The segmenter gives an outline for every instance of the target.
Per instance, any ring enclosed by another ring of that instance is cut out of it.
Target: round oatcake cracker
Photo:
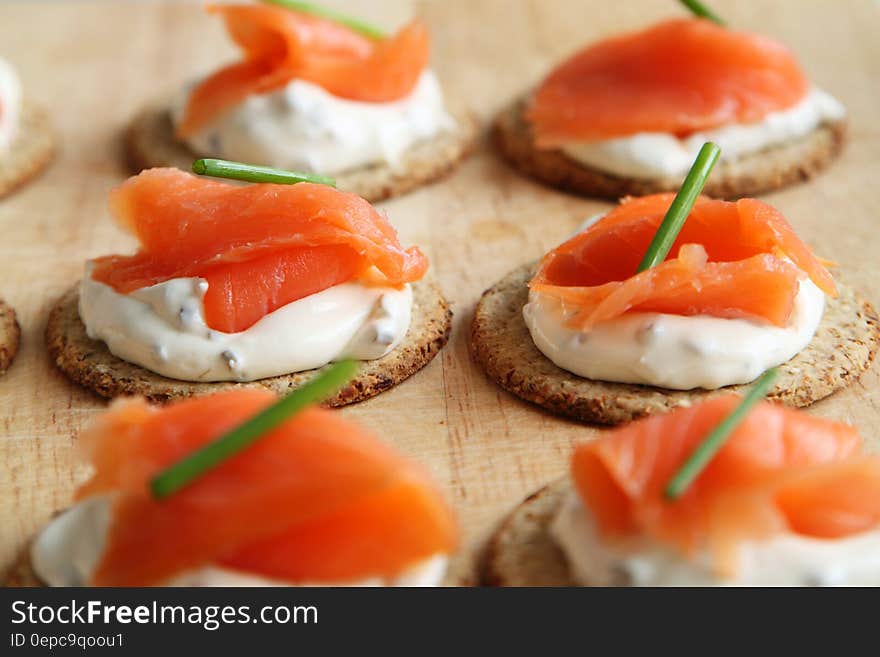
[[[528,298],[528,287],[535,265],[531,264],[516,269],[484,293],[475,310],[471,335],[472,352],[487,374],[503,388],[552,412],[584,421],[605,424],[618,424],[642,416],[696,403],[718,394],[744,391],[749,385],[729,386],[712,391],[702,390],[678,391],[647,386],[598,381],[580,377],[558,367],[542,354],[534,344],[522,316],[522,309]],[[779,366],[779,374],[768,398],[796,407],[807,406],[850,384],[870,365],[880,344],[880,321],[873,307],[859,298],[851,288],[838,283],[839,296],[835,299],[828,298],[822,321],[811,343],[791,360]]]
[[[562,502],[572,488],[568,479],[561,479],[540,489],[521,502],[504,520],[489,539],[483,564],[483,583],[492,586],[537,587],[578,586],[570,574],[566,558],[551,535],[549,528]]]
[[[29,550],[23,550],[9,570],[7,571],[2,583],[3,587],[41,587],[45,585],[38,577],[34,571],[31,560]]]
[[[48,117],[44,111],[25,101],[22,107],[20,119],[19,131],[12,143],[8,152],[0,158],[0,198],[7,195],[33,178],[47,167],[55,151],[55,138]]]
[[[471,152],[475,144],[479,129],[477,119],[467,111],[452,112],[457,124],[456,129],[416,144],[404,154],[399,168],[393,169],[385,163],[365,166],[336,175],[337,187],[343,191],[352,192],[371,202],[376,202],[399,195],[443,177]],[[127,130],[124,143],[126,159],[133,174],[147,168],[172,166],[189,171],[194,160],[208,155],[195,153],[175,138],[171,118],[166,104],[145,109],[136,116]]]
[[[20,328],[16,319],[15,310],[0,299],[0,374],[4,374],[10,366],[18,351],[20,340]]]
[[[59,369],[73,381],[107,398],[125,395],[139,395],[160,403],[182,398],[242,387],[267,388],[281,395],[287,394],[312,378],[324,368],[261,379],[253,382],[187,382],[164,377],[114,356],[103,342],[90,339],[78,313],[79,291],[76,285],[61,297],[50,313],[46,331],[46,339],[51,359]],[[341,406],[368,399],[399,383],[428,364],[446,343],[450,334],[452,313],[447,302],[438,289],[432,283],[420,282],[413,285],[414,303],[411,324],[403,342],[390,353],[380,359],[363,361],[356,378],[334,396],[324,403],[328,406]]]
[[[682,178],[628,178],[605,172],[578,162],[556,149],[536,149],[530,128],[523,116],[527,99],[521,98],[506,108],[497,116],[492,129],[492,140],[503,157],[523,173],[554,187],[587,196],[615,200],[630,195],[636,196],[678,190]],[[702,193],[715,198],[732,198],[751,196],[810,179],[828,166],[841,153],[846,137],[846,120],[822,123],[806,136],[731,160],[718,162]]]

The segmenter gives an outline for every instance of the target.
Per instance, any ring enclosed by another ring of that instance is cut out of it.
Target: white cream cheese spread
[[[205,323],[203,299],[209,284],[202,278],[178,278],[123,294],[93,279],[88,264],[80,288],[79,312],[90,338],[103,341],[115,356],[167,377],[190,381],[248,381],[311,369],[348,357],[360,360],[376,359],[390,352],[403,340],[410,324],[412,305],[412,288],[371,287],[355,282],[340,284],[285,305],[266,315],[244,331],[226,334],[212,329]]]
[[[758,122],[746,124],[729,124],[681,138],[669,133],[642,133],[605,140],[586,142],[573,142],[560,148],[564,153],[578,162],[616,175],[635,178],[652,178],[681,177],[688,171],[703,144],[710,140],[721,147],[721,160],[732,160],[804,136],[826,121],[836,121],[845,117],[845,109],[836,99],[823,91],[813,88],[801,102],[787,110],[771,113]]]
[[[765,540],[745,543],[740,549],[738,569],[735,578],[723,580],[713,571],[709,553],[702,553],[688,560],[670,548],[645,537],[609,542],[600,535],[593,518],[573,491],[564,501],[551,526],[551,533],[567,558],[571,577],[581,585],[682,586],[838,586],[851,585],[880,586],[880,530],[872,530],[841,539],[821,539],[793,533],[781,533]]]
[[[808,279],[804,278],[794,302],[794,308],[787,327],[779,327],[746,319],[727,319],[703,315],[691,316],[634,312],[600,323],[586,333],[565,324],[577,311],[546,295],[531,290],[523,312],[525,323],[537,348],[556,365],[577,375],[596,380],[652,385],[670,389],[688,390],[696,388],[715,389],[723,386],[750,382],[766,370],[789,360],[809,344],[821,320],[825,300],[824,293]]]
[[[110,520],[110,498],[106,496],[95,496],[79,502],[52,520],[38,535],[31,548],[31,560],[35,573],[46,585],[58,587],[87,586],[104,549]],[[392,578],[374,577],[356,581],[327,584],[316,582],[298,586],[438,586],[442,581],[447,565],[447,555],[438,554],[418,562]],[[207,565],[201,568],[179,574],[163,584],[167,586],[292,586],[292,584],[251,573],[236,571],[214,565]]]
[[[20,116],[22,100],[22,91],[17,75],[9,63],[0,57],[0,154],[8,151],[19,131]]]
[[[319,86],[302,80],[294,80],[278,91],[250,96],[238,106],[185,142],[197,153],[259,164],[332,175],[375,163],[384,163],[399,169],[403,154],[416,143],[454,129],[455,122],[445,109],[441,87],[432,71],[424,71],[410,94],[399,100],[382,103],[359,102],[334,96]],[[188,89],[174,104],[171,115],[176,125],[180,120],[189,94]]]

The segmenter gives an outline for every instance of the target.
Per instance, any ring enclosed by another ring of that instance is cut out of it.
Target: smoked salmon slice
[[[725,395],[694,406],[639,420],[577,447],[572,463],[572,476],[579,494],[608,541],[641,534],[672,546],[687,555],[706,548],[714,554],[720,571],[730,573],[735,567],[736,547],[744,541],[763,539],[781,531],[816,537],[843,537],[880,524],[880,458],[861,455],[862,440],[855,428],[764,401],[753,409],[683,496],[673,501],[664,497],[665,486],[698,445],[741,401],[736,395]]]
[[[417,246],[404,250],[388,220],[361,197],[323,185],[304,183],[293,185],[261,184],[242,186],[201,178],[176,169],[149,169],[125,182],[110,194],[110,207],[118,222],[138,239],[141,249],[132,256],[111,255],[93,260],[92,278],[124,293],[179,277],[204,277],[209,285],[204,301],[207,325],[224,333],[244,330],[269,312],[291,302],[343,282],[356,279],[376,284],[396,286],[421,279],[429,263]]]
[[[758,200],[744,199],[734,202],[698,198],[665,262],[640,273],[635,273],[675,194],[659,194],[627,199],[594,224],[545,255],[530,285],[532,290],[560,299],[566,307],[578,310],[569,323],[582,331],[631,311],[692,315],[704,314],[726,318],[747,318],[784,327],[789,319],[802,277],[806,274],[821,289],[832,296],[837,293],[832,277],[777,210]]]
[[[458,538],[452,513],[422,468],[400,456],[373,436],[337,413],[317,408],[307,409],[172,496],[158,502],[148,492],[148,482],[157,472],[233,428],[277,400],[271,392],[259,390],[235,390],[155,408],[138,399],[116,402],[79,441],[94,469],[92,477],[77,492],[77,499],[101,493],[115,494],[106,548],[94,574],[94,585],[137,586],[158,584],[176,575],[208,564],[219,565],[294,583],[342,583],[370,577],[392,577],[426,557],[453,551]]]
[[[805,97],[810,85],[792,53],[780,44],[768,38],[723,27],[705,19],[669,19],[643,31],[630,33],[604,40],[578,52],[551,73],[538,88],[527,111],[538,147],[552,148],[574,141],[596,141],[646,132],[663,132],[681,136],[731,123],[757,122],[770,113],[789,109]]]
[[[877,456],[867,456],[857,459],[853,459],[832,467],[816,468],[791,477],[776,495],[775,501],[791,527],[796,533],[821,538],[839,538],[871,529],[880,523],[880,469]],[[848,485],[840,485],[843,480]]]
[[[411,92],[428,63],[429,37],[425,25],[416,19],[397,34],[380,40],[368,38],[339,23],[276,6],[211,4],[206,9],[222,16],[231,37],[244,52],[244,59],[213,74],[196,86],[192,92],[177,130],[178,137],[184,138],[195,134],[251,95],[275,91],[296,78],[317,84],[333,95],[352,100],[368,102],[390,102],[404,97]]]

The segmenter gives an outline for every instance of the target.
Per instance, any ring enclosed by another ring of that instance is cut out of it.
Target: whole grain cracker
[[[20,329],[14,309],[2,300],[0,300],[0,374],[5,373],[11,365],[13,360],[17,354],[20,342]]]
[[[45,585],[37,576],[33,568],[29,550],[24,550],[18,557],[6,574],[3,583],[3,587],[41,587]]]
[[[491,586],[530,587],[546,587],[577,586],[570,574],[566,558],[550,533],[549,528],[564,498],[572,489],[568,479],[563,479],[546,486],[532,494],[517,506],[504,520],[489,539],[483,566],[483,582]]]
[[[25,102],[22,107],[19,130],[10,147],[9,151],[0,158],[0,198],[9,194],[35,177],[47,167],[55,152],[55,136],[46,113],[32,104]]]
[[[406,192],[439,179],[448,173],[473,150],[479,130],[476,118],[467,111],[453,112],[457,124],[455,129],[413,145],[402,157],[399,167],[393,168],[384,163],[364,166],[336,176],[337,188],[354,193],[371,202],[377,202]],[[135,117],[125,134],[125,150],[127,163],[134,174],[151,167],[175,167],[189,171],[194,159],[209,156],[195,153],[176,139],[167,105],[146,108]]]
[[[719,394],[744,391],[749,385],[728,386],[714,391],[699,390],[679,391],[646,386],[598,381],[583,378],[559,368],[541,353],[534,344],[522,316],[522,309],[528,298],[528,284],[534,269],[534,264],[517,268],[484,293],[475,310],[471,333],[471,348],[475,358],[494,381],[507,390],[554,413],[584,421],[605,424],[618,424],[646,415],[693,404]],[[828,298],[822,321],[811,343],[790,361],[779,366],[779,374],[768,398],[796,407],[807,406],[854,382],[871,363],[880,344],[880,321],[873,307],[859,298],[851,288],[838,283],[839,296],[835,299]]]
[[[141,395],[154,402],[162,402],[236,388],[266,388],[280,395],[287,394],[317,375],[323,368],[261,379],[253,382],[187,382],[167,378],[125,361],[111,354],[104,343],[89,338],[78,312],[79,287],[74,287],[62,296],[50,312],[46,332],[47,345],[52,361],[70,379],[104,397],[111,398],[122,395]],[[428,364],[446,343],[450,334],[452,313],[447,302],[435,285],[425,282],[413,284],[414,301],[411,324],[402,344],[381,359],[363,361],[355,379],[324,404],[330,406],[341,406],[365,400],[396,385]]]
[[[680,177],[646,179],[619,176],[579,163],[558,149],[536,149],[532,136],[531,129],[524,118],[526,99],[519,99],[498,115],[492,128],[492,140],[503,157],[523,173],[554,187],[587,196],[614,200],[631,195],[638,196],[661,192],[677,191],[681,183]],[[846,121],[825,121],[805,136],[730,160],[719,160],[704,188],[705,195],[717,198],[734,198],[755,195],[811,179],[830,164],[842,151],[846,134]]]

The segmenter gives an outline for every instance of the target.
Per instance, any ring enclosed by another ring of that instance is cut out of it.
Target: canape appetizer
[[[20,328],[13,308],[0,299],[0,374],[6,373],[18,351],[20,339]]]
[[[78,441],[92,468],[91,478],[77,489],[74,505],[53,518],[35,537],[25,558],[13,572],[9,584],[63,586],[291,586],[315,585],[380,586],[439,586],[458,537],[453,515],[422,467],[402,457],[365,430],[334,412],[312,406],[272,425],[267,420],[294,399],[280,401],[267,390],[233,390],[154,408],[141,399],[117,400]],[[250,430],[247,446],[222,460],[209,459],[219,443]]]
[[[575,449],[568,477],[533,494],[510,515],[491,540],[486,576],[489,583],[512,586],[636,585],[641,586],[766,585],[824,586],[880,584],[880,456],[862,454],[862,440],[855,428],[764,401],[747,411],[716,452],[706,452],[713,429],[729,421],[740,400],[736,395],[728,395],[644,419],[613,430]]]
[[[765,36],[740,31],[702,17],[666,20],[645,29],[604,39],[579,51],[550,73],[536,89],[500,114],[493,135],[502,155],[524,172],[554,186],[590,196],[610,198],[675,190],[704,141],[719,143],[723,153],[718,169],[706,190],[710,196],[727,198],[751,195],[810,178],[839,155],[845,135],[845,110],[837,100],[812,84],[789,49]]]
[[[26,101],[23,97],[21,84],[13,67],[0,56],[0,197],[4,196],[33,178],[46,167],[51,159],[54,149],[54,137],[44,112]]]
[[[367,362],[356,379],[327,403],[338,405],[364,399],[393,386],[428,363],[448,339],[452,314],[438,289],[423,280],[429,261],[417,247],[403,248],[387,218],[359,196],[316,182],[235,184],[199,177],[174,168],[144,170],[110,194],[110,207],[118,222],[136,236],[141,246],[136,254],[107,256],[87,262],[84,279],[61,299],[50,315],[47,330],[49,350],[58,367],[72,379],[102,395],[138,394],[159,401],[250,383],[284,393],[308,380],[318,368],[347,357]],[[250,180],[254,171],[265,179],[303,180],[298,175],[225,162],[201,162],[202,170],[225,175],[230,166]]]
[[[678,196],[663,194],[627,199],[542,258],[539,263],[519,267],[484,294],[476,310],[472,332],[473,351],[490,376],[507,389],[554,412],[601,423],[612,423],[696,401],[720,388],[748,383],[772,366],[783,365],[773,398],[797,406],[807,405],[850,383],[869,365],[880,342],[876,312],[847,287],[836,282],[777,210],[758,200],[721,201],[703,197],[687,180]],[[658,255],[655,247],[662,242],[667,252]],[[656,260],[645,263],[653,249]]]
[[[223,18],[230,36],[243,51],[243,58],[190,85],[172,103],[146,110],[136,118],[128,134],[128,150],[133,170],[161,166],[185,167],[195,157],[217,157],[336,176],[340,187],[374,201],[398,194],[442,176],[469,152],[477,129],[471,115],[448,107],[436,77],[429,67],[429,35],[423,22],[415,20],[394,35],[384,35],[380,30],[306,3],[276,0],[259,4],[208,4],[207,11]]]

